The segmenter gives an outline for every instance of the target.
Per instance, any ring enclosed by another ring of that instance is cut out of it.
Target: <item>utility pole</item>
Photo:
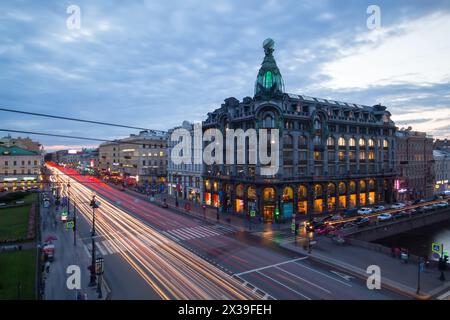
[[[422,267],[422,257],[419,257],[418,268],[418,278],[417,289],[416,293],[419,294],[420,290],[420,282]]]

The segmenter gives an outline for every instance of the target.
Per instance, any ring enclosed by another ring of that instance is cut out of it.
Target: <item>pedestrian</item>
[[[48,261],[45,263],[45,267],[46,273],[49,273],[50,266],[50,262]]]

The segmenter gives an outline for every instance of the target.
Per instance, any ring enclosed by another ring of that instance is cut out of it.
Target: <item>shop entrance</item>
[[[263,213],[263,217],[265,222],[273,222],[273,220],[275,209],[275,205],[264,205]]]

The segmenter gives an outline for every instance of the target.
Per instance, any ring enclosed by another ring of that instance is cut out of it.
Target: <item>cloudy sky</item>
[[[256,75],[263,58],[262,41],[269,36],[275,40],[275,57],[283,76],[287,92],[370,105],[381,103],[388,106],[397,125],[425,131],[437,137],[449,137],[450,130],[450,0],[411,1],[367,1],[271,0],[209,1],[168,0],[104,1],[85,0],[29,1],[1,1],[0,9],[0,107],[117,123],[140,127],[166,130],[186,120],[204,121],[206,113],[218,107],[225,98],[233,96],[239,99],[252,95]],[[134,132],[129,129],[93,125],[0,112],[0,128],[44,132],[104,139],[120,138]],[[48,150],[72,146],[92,146],[93,142],[50,137],[32,136],[45,144]],[[372,31],[367,26],[367,6],[377,4],[381,10],[381,27]],[[74,4],[80,7],[81,29],[67,28],[67,7]]]

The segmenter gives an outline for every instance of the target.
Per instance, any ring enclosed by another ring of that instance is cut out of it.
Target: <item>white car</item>
[[[356,212],[360,215],[367,215],[373,213],[373,210],[370,208],[365,207],[361,208]]]
[[[448,203],[444,201],[437,204],[439,207],[447,207],[448,205]]]
[[[381,215],[377,216],[377,220],[380,221],[386,221],[392,219],[392,215],[388,213],[382,213],[384,214],[379,214]]]
[[[393,209],[400,209],[405,207],[405,204],[401,203],[395,203],[390,207]]]
[[[373,212],[377,212],[384,211],[386,208],[385,207],[381,205],[378,205],[373,207]]]

